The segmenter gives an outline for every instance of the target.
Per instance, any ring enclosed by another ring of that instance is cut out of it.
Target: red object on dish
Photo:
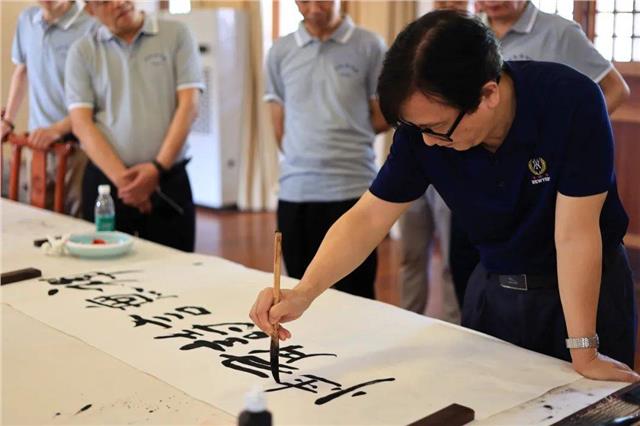
[[[105,241],[101,239],[93,239],[92,244],[106,244],[106,241]]]

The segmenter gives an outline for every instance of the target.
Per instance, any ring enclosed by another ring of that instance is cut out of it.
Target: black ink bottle
[[[264,392],[257,386],[245,395],[245,408],[240,414],[238,420],[238,426],[272,426],[272,415],[266,408],[266,402]]]

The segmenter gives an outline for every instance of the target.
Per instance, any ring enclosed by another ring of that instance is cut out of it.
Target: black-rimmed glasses
[[[437,132],[429,128],[420,127],[414,124],[399,120],[399,123],[416,129],[423,134],[426,134],[432,137],[437,138],[441,140],[449,142],[453,142],[451,136],[454,132],[467,111],[461,110],[452,125],[447,132],[443,133]]]

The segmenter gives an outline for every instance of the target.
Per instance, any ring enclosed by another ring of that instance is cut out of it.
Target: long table
[[[90,223],[2,199],[0,206],[2,225],[2,272],[33,266],[42,270],[45,277],[58,277],[90,271],[116,271],[133,274],[144,290],[166,295],[142,306],[104,306],[105,299],[87,298],[90,291],[44,292],[48,282],[35,279],[2,287],[2,423],[217,424],[235,424],[243,393],[261,372],[246,374],[220,366],[219,359],[235,356],[215,341],[191,340],[212,347],[179,353],[164,342],[174,342],[157,331],[171,327],[160,320],[150,321],[149,315],[161,307],[165,312],[179,305],[196,306],[219,318],[244,319],[251,298],[260,287],[269,283],[269,273],[254,271],[220,258],[184,253],[136,238],[133,253],[119,259],[97,260],[49,256],[33,247],[32,241],[43,236],[92,231]],[[624,384],[584,380],[573,373],[569,364],[530,352],[475,332],[409,313],[388,305],[329,290],[292,329],[300,344],[298,351],[313,347],[322,349],[289,374],[315,378],[316,394],[300,385],[268,394],[276,424],[328,424],[342,421],[376,424],[406,424],[440,408],[444,402],[464,403],[477,411],[477,424],[550,424],[621,388]],[[329,377],[336,392],[317,399],[318,385]],[[243,344],[268,347],[268,342],[253,332],[244,336]],[[346,381],[362,386],[347,394]],[[365,388],[362,377],[378,380]],[[127,315],[137,321],[134,329],[128,326]],[[269,379],[260,378],[261,384],[274,388]],[[294,285],[294,280],[284,279],[283,287]],[[327,313],[341,321],[325,320]],[[192,349],[194,342],[180,347]],[[381,409],[380,400],[389,404]]]

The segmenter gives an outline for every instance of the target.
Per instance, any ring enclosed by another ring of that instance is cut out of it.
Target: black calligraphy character
[[[180,319],[184,319],[183,315],[172,312],[166,312],[161,316],[153,316],[151,320],[138,315],[130,315],[134,322],[134,327],[142,326],[147,324],[151,324],[159,326],[163,328],[172,328],[172,326],[166,323],[172,323],[172,317]],[[195,316],[206,315],[210,314],[211,312],[202,307],[193,306],[177,307],[176,311]],[[156,337],[157,338],[180,337],[190,337],[189,335],[185,336],[179,335],[174,335],[170,336]],[[203,334],[195,333],[195,336],[200,336]]]
[[[180,338],[186,338],[192,340],[197,339],[195,338],[200,337],[204,335],[201,333],[196,332],[192,330],[183,329],[180,333],[176,333],[169,335],[161,336],[157,336],[153,338],[155,339],[159,339]]]
[[[356,385],[343,390],[338,391],[320,398],[315,401],[315,405],[322,405],[331,401],[343,395],[347,394],[363,387],[372,385],[377,383],[395,381],[395,378],[386,378],[384,379],[378,379]],[[353,393],[352,397],[364,395],[366,394],[366,392],[360,391]]]
[[[270,375],[259,370],[271,371],[271,362],[252,355],[242,356],[238,356],[227,354],[220,354],[220,357],[225,359],[221,362],[225,367],[255,375],[262,378],[266,378],[270,377]],[[279,370],[281,374],[292,374],[291,371],[298,369],[296,367],[285,365],[280,365]]]
[[[137,327],[142,326],[147,324],[151,324],[159,326],[165,328],[171,328],[171,325],[166,324],[162,322],[148,319],[142,317],[138,315],[133,314],[129,316],[134,320],[134,327]]]
[[[342,385],[336,382],[327,379],[312,375],[303,375],[304,378],[297,378],[293,381],[297,383],[285,382],[281,382],[281,387],[266,390],[266,392],[274,392],[293,388],[302,390],[316,394],[318,393],[318,383],[331,385],[334,387],[330,390],[341,390]]]
[[[206,309],[202,307],[192,306],[186,306],[182,307],[179,307],[175,309],[178,312],[189,314],[195,316],[197,316],[211,314],[211,312]]]
[[[92,299],[86,299],[87,302],[95,304],[96,306],[92,305],[86,307],[93,308],[101,306],[116,309],[124,310],[130,307],[138,307],[144,304],[153,302],[155,299],[139,294],[132,293],[134,294],[127,294],[111,295],[99,296]]]
[[[104,291],[100,286],[108,286],[119,285],[125,282],[134,282],[137,280],[117,280],[115,275],[136,272],[140,272],[132,270],[133,271],[119,271],[110,273],[100,272],[92,272],[69,277],[65,277],[42,279],[44,281],[53,286],[61,286],[68,289],[85,290],[90,290],[102,292]],[[59,292],[58,288],[48,290],[48,295],[53,296]]]
[[[303,347],[300,345],[292,345],[280,348],[279,352],[279,356],[287,360],[286,363],[291,364],[303,359],[319,356],[328,356],[337,357],[337,354],[328,353],[324,353],[306,354],[298,349]],[[254,350],[250,352],[250,354],[269,353],[269,350]]]
[[[192,329],[229,337],[219,340],[214,340],[196,339],[204,334],[189,330],[182,330],[182,332],[169,335],[156,337],[156,339],[179,338],[185,338],[196,341],[183,345],[179,350],[191,350],[201,348],[207,348],[222,352],[236,344],[247,344],[249,340],[254,340],[269,337],[263,333],[253,332],[241,337],[228,336],[231,332],[235,333],[239,333],[243,332],[243,327],[249,330],[255,327],[253,323],[237,322],[232,323],[206,324],[196,324],[192,326]]]
[[[266,392],[274,392],[294,388],[317,394],[319,385],[324,384],[334,386],[330,389],[335,392],[320,398],[315,401],[315,405],[322,405],[331,401],[341,396],[357,390],[363,387],[383,382],[395,381],[395,378],[390,378],[373,380],[368,382],[352,386],[346,389],[342,389],[342,385],[336,382],[320,377],[313,375],[302,375],[306,379],[300,378],[293,380],[297,383],[285,382],[281,382],[282,386],[275,388],[266,390]],[[362,391],[353,393],[352,397],[364,395],[367,394]]]

